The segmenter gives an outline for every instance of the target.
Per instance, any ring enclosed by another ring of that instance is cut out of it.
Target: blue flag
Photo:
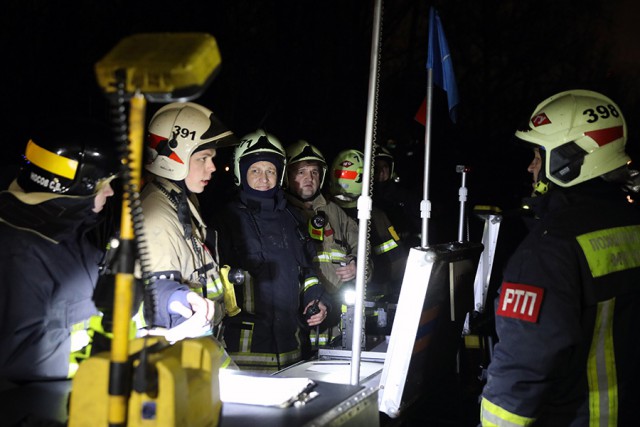
[[[427,69],[432,69],[433,82],[447,92],[448,104],[450,117],[455,124],[457,116],[455,108],[458,103],[458,90],[454,74],[452,62],[449,49],[439,15],[435,9],[431,6],[429,20],[429,33],[428,50]]]

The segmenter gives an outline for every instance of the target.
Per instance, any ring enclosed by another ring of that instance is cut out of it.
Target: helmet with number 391
[[[603,175],[628,163],[630,159],[625,150],[627,135],[627,128],[625,120],[618,106],[609,98],[599,93],[587,90],[569,90],[557,94],[540,103],[533,113],[525,129],[519,130],[515,133],[517,137],[538,147],[540,152],[543,164],[539,181],[547,181],[562,187],[569,187]]]
[[[147,145],[147,151],[149,159],[145,167],[150,173],[172,180],[179,181],[187,177],[190,157],[195,151],[207,148],[216,148],[239,144],[239,142],[232,132],[227,129],[214,115],[212,111],[201,105],[190,102],[174,102],[164,106],[155,113],[148,126]]]

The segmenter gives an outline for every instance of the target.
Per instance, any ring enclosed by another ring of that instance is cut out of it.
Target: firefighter
[[[378,145],[374,146],[374,181],[372,195],[373,205],[383,210],[396,229],[402,241],[409,247],[419,246],[421,230],[420,201],[418,197],[402,186],[396,173],[394,157],[387,148]]]
[[[384,212],[377,207],[373,207],[371,213],[371,227],[369,239],[372,253],[373,273],[370,277],[369,297],[375,297],[383,295],[398,295],[406,261],[406,251],[394,227]],[[340,151],[332,163],[330,178],[330,192],[334,201],[353,219],[357,219],[357,200],[362,192],[362,177],[364,165],[364,156],[362,152],[354,149]]]
[[[326,199],[321,192],[327,172],[327,165],[324,157],[318,149],[306,141],[301,140],[286,148],[287,164],[286,195],[289,202],[301,212],[308,226],[309,235],[316,246],[316,256],[313,263],[325,288],[332,296],[339,298],[338,292],[344,283],[354,282],[356,275],[356,259],[358,239],[358,224],[335,203]],[[333,319],[320,334],[319,338],[315,337],[312,330],[312,342],[322,346],[328,345],[333,338],[339,336],[332,327],[337,324],[338,319]]]
[[[556,94],[538,105],[525,128],[516,132],[516,136],[533,147],[534,157],[527,170],[533,175],[534,196],[524,201],[535,214],[530,232],[513,254],[505,270],[499,295],[496,300],[496,329],[499,340],[494,349],[481,402],[482,425],[515,426],[535,425],[566,426],[628,426],[637,423],[640,348],[637,337],[640,329],[640,258],[640,212],[628,202],[621,188],[635,173],[628,166],[630,159],[625,151],[627,128],[622,112],[612,100],[602,94],[585,90],[571,90]]]
[[[214,237],[209,236],[208,241],[213,242],[210,248],[206,243],[208,230],[200,214],[197,195],[203,192],[216,169],[213,161],[217,149],[237,143],[237,139],[206,107],[190,102],[174,102],[161,107],[153,116],[148,125],[147,146],[148,160],[145,167],[149,175],[141,194],[144,217],[143,227],[145,244],[148,253],[139,255],[151,275],[150,292],[155,305],[152,318],[148,319],[153,327],[173,328],[189,318],[193,324],[181,330],[187,335],[172,337],[176,339],[205,335],[219,332],[218,327],[225,313],[223,288]],[[231,361],[226,357],[221,364],[225,368]]]
[[[38,420],[66,421],[68,392],[79,362],[88,356],[91,342],[90,326],[100,317],[92,298],[99,273],[99,263],[104,253],[102,240],[92,237],[105,237],[101,231],[109,228],[104,216],[107,201],[114,193],[110,183],[118,171],[118,158],[110,130],[102,124],[88,120],[64,121],[60,120],[32,132],[24,153],[24,164],[9,189],[0,193],[0,333],[0,410],[3,426]]]
[[[237,198],[228,204],[217,221],[220,233],[220,255],[224,262],[242,269],[244,280],[236,289],[238,304],[242,310],[239,315],[225,319],[224,338],[231,356],[242,370],[274,373],[303,359],[303,343],[308,347],[308,337],[303,337],[309,327],[318,325],[325,320],[330,305],[313,267],[314,246],[305,229],[302,229],[303,220],[299,212],[288,204],[281,187],[285,171],[285,152],[278,139],[264,131],[260,130],[244,137],[234,153],[234,178],[239,190]]]

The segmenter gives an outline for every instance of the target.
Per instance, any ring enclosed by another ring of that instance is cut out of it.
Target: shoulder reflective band
[[[600,277],[608,274],[633,268],[640,267],[640,225],[635,225],[601,230],[577,236],[576,238],[584,253],[593,277]]]
[[[77,161],[61,156],[47,150],[39,146],[31,140],[29,140],[25,153],[25,157],[31,162],[37,166],[54,174],[73,180],[77,171],[78,163]]]

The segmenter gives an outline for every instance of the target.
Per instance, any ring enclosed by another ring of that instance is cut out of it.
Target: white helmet
[[[287,165],[289,166],[298,162],[304,161],[311,162],[318,162],[321,169],[321,176],[319,186],[320,190],[323,186],[327,170],[327,164],[325,159],[321,152],[316,147],[304,140],[300,140],[295,143],[287,147],[286,151],[287,161]]]
[[[544,189],[550,182],[562,187],[569,187],[602,175],[626,164],[631,160],[625,151],[627,131],[625,120],[618,106],[609,98],[599,93],[586,90],[570,90],[554,95],[538,105],[531,117],[526,128],[515,133],[516,137],[540,147],[543,166],[539,187]]]
[[[148,125],[147,148],[149,159],[145,167],[151,173],[171,180],[180,181],[187,177],[190,156],[196,151],[207,148],[216,148],[238,144],[237,138],[214,116],[212,111],[205,107],[191,102],[176,102],[165,105],[156,112]]]
[[[275,157],[275,160],[281,164],[276,166],[280,174],[278,178],[278,185],[282,186],[283,178],[285,174],[286,156],[285,151],[281,143],[274,135],[270,134],[260,129],[243,137],[240,143],[236,148],[234,154],[234,181],[237,186],[242,185],[242,179],[240,169],[240,161],[244,158],[256,157],[255,161],[260,161],[263,156]]]

